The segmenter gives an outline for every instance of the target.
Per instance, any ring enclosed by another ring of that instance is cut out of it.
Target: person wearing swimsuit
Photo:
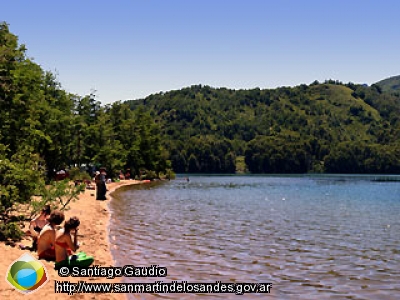
[[[38,238],[37,249],[39,259],[55,260],[55,250],[54,246],[55,244],[56,230],[56,226],[60,225],[64,220],[64,213],[60,211],[56,210],[50,214],[50,217],[48,218],[49,224],[45,225],[41,231]]]
[[[37,249],[37,242],[39,235],[41,231],[48,222],[48,218],[50,214],[50,207],[49,205],[45,205],[42,210],[40,215],[35,218],[30,222],[28,231],[26,231],[26,235],[30,236],[33,239],[31,248],[23,245],[19,245],[21,249],[28,249],[34,251],[38,250]]]
[[[58,269],[63,266],[76,266],[87,267],[91,265],[94,260],[92,256],[86,256],[85,252],[80,252],[75,255],[71,254],[78,249],[78,242],[77,237],[78,229],[80,222],[77,217],[71,217],[64,225],[64,229],[59,230],[56,235],[55,244],[55,253],[56,259],[55,268]]]

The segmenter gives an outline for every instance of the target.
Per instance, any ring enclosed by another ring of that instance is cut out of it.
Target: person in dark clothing
[[[99,171],[96,172],[95,183],[96,181],[96,200],[107,200],[106,195],[106,190],[107,192],[106,185],[106,172],[104,168],[101,168],[99,173]]]

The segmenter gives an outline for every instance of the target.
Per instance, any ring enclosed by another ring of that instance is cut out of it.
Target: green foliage
[[[78,180],[91,180],[91,177],[86,170],[82,170],[81,168],[75,167],[70,169],[69,170],[69,179],[73,181]]]
[[[68,205],[69,205],[71,201],[76,201],[81,193],[85,190],[85,184],[74,185],[67,178],[65,180],[54,182],[50,185],[46,186],[41,186],[40,194],[42,199],[36,204],[38,207],[42,207],[47,204],[51,206],[52,209],[67,210],[69,209]]]
[[[236,166],[236,173],[244,173],[248,172],[247,167],[245,161],[245,157],[243,156],[237,156],[235,164]]]
[[[33,195],[37,195],[39,191],[38,186],[44,185],[43,174],[43,170],[40,163],[41,162],[36,155],[30,153],[29,148],[22,149],[18,152],[12,155],[10,159],[7,156],[6,147],[1,147],[3,150],[0,156],[0,229],[0,239],[19,239],[22,234],[18,223],[24,218],[20,218],[18,209],[21,205],[25,205],[29,204]]]
[[[8,223],[0,223],[0,240],[2,241],[11,239],[14,240],[20,240],[24,234],[20,227],[20,223],[18,222],[10,222]]]
[[[151,180],[158,179],[158,176],[156,172],[155,171],[143,170],[141,172],[142,176],[141,174],[141,180]]]
[[[176,178],[176,173],[171,169],[167,169],[165,173],[165,176],[163,176],[163,179],[172,180]]]
[[[36,155],[29,153],[29,149],[25,149],[24,151],[18,152],[11,156],[10,160],[4,154],[0,155],[0,219],[7,223],[9,220],[12,212],[14,212],[19,204],[26,204],[30,202],[32,196],[38,194],[38,185],[44,185],[44,180],[42,179],[43,171],[40,164],[40,161]]]

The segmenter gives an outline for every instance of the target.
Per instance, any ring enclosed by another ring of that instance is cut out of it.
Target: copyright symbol
[[[67,267],[61,267],[58,271],[58,275],[61,277],[67,277],[69,274],[69,268]]]

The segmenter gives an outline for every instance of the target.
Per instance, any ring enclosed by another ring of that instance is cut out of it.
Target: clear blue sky
[[[333,1],[281,0],[144,0],[98,1],[90,0],[48,1],[13,0],[2,2],[0,10],[0,20],[10,24],[10,29],[28,49],[28,56],[45,69],[55,72],[64,90],[81,95],[89,94],[92,89],[97,90],[97,99],[104,104],[122,100],[142,98],[153,93],[178,89],[196,84],[233,88],[270,88],[308,84],[315,80],[335,79],[339,81],[371,84],[382,79],[400,74],[400,1],[340,0]]]

